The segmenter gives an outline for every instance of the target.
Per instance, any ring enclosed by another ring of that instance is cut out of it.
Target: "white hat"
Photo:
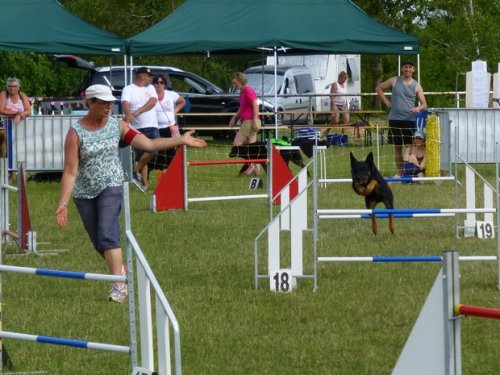
[[[118,100],[112,94],[111,89],[107,86],[99,84],[95,84],[95,85],[90,86],[86,89],[85,94],[86,99],[90,99],[95,98],[105,101],[109,102]]]
[[[414,134],[414,138],[420,138],[425,139],[425,135],[423,131],[424,130],[417,129],[419,130],[416,130]]]

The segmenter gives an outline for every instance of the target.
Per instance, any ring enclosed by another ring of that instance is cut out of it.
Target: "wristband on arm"
[[[129,126],[127,132],[123,138],[123,140],[126,144],[130,145],[133,139],[139,134],[141,134],[139,131]]]

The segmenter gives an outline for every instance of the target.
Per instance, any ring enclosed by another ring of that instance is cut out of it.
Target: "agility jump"
[[[86,349],[92,349],[125,353],[129,355],[133,375],[156,373],[160,375],[174,374],[181,375],[182,371],[181,360],[180,328],[174,313],[131,230],[130,215],[129,186],[125,182],[123,199],[125,230],[125,254],[127,266],[127,276],[120,276],[72,271],[23,267],[0,264],[0,272],[20,273],[28,275],[80,280],[87,280],[113,282],[126,282],[129,290],[128,301],[128,313],[130,342],[128,346],[87,341],[69,338],[35,335],[27,333],[4,331],[0,320],[0,371],[1,373],[3,339],[14,339]],[[139,323],[139,330],[136,330],[136,323]],[[140,334],[140,341],[136,338]]]
[[[207,201],[222,201],[248,199],[268,199],[270,204],[279,204],[279,198],[272,192],[278,192],[291,181],[293,181],[293,175],[278,151],[269,141],[267,148],[268,155],[267,158],[252,158],[237,160],[232,159],[226,160],[194,161],[187,161],[187,151],[185,147],[179,149],[166,172],[162,176],[154,193],[151,197],[151,211],[158,212],[174,209],[188,209],[188,203]],[[194,167],[225,165],[236,164],[249,164],[251,163],[263,163],[269,166],[270,172],[267,181],[267,194],[261,194],[233,195],[227,196],[195,197],[188,197],[188,177],[187,169]],[[297,192],[297,186],[293,184],[290,197],[293,198]]]
[[[37,253],[36,233],[32,228],[30,214],[27,197],[25,177],[24,166],[22,162],[18,162],[17,188],[8,184],[8,176],[7,159],[1,159],[0,174],[0,205],[2,208],[2,224],[1,228],[2,232],[2,242],[8,242],[9,238],[13,238],[22,252]],[[18,204],[17,217],[18,226],[17,231],[12,231],[10,228],[9,201],[9,191],[17,192],[17,200]]]
[[[271,221],[258,235],[254,241],[254,274],[255,288],[258,288],[259,279],[272,279],[272,275],[279,273],[284,269],[290,269],[289,273],[295,278],[312,278],[314,275],[305,275],[303,269],[303,252],[302,248],[303,238],[303,231],[307,229],[308,221],[307,204],[307,196],[308,188],[313,182],[307,183],[307,167],[311,162],[306,167],[301,170],[293,180],[276,194],[281,197],[280,212],[273,217],[271,213]],[[259,270],[259,257],[258,246],[259,240],[265,235],[267,235],[267,247],[268,251],[267,274],[261,274]],[[285,266],[282,265],[280,248],[282,242],[280,233],[283,231],[289,232],[290,248],[291,255],[289,265]],[[298,193],[293,197],[291,196],[290,189],[292,185],[298,183]]]
[[[485,220],[493,220],[493,214],[498,212],[493,206],[493,189],[485,182],[485,196],[484,200],[485,208],[475,208],[475,189],[470,187],[475,185],[474,172],[466,165],[466,182],[467,208],[424,208],[386,209],[317,209],[317,200],[318,185],[321,181],[318,177],[318,167],[316,150],[313,159],[314,166],[313,191],[314,211],[313,268],[314,290],[317,290],[317,270],[319,262],[382,261],[380,257],[317,257],[318,224],[320,219],[338,219],[371,218],[372,213],[381,218],[387,218],[390,214],[400,218],[435,217],[441,217],[456,216],[460,214],[475,215],[481,213],[485,215]],[[258,288],[258,280],[262,278],[271,278],[274,270],[279,269],[279,250],[280,243],[278,238],[280,227],[280,214],[274,217],[271,221],[256,239],[254,243],[255,269],[255,287]],[[303,245],[301,241],[294,240],[291,245],[292,258],[295,263],[291,270],[291,277],[296,278],[312,276],[303,274],[303,264],[298,265],[297,262],[303,262]],[[260,274],[258,268],[258,240],[264,233],[268,233],[269,239],[267,248],[268,254],[268,274],[264,275]],[[499,256],[475,256],[468,258],[461,258],[461,260],[490,261],[497,260]],[[295,220],[300,220],[300,215],[293,215],[293,209],[290,221],[292,226]],[[391,261],[416,261],[413,259],[398,257]],[[303,230],[307,229],[307,220],[305,225],[297,226]],[[296,235],[296,239],[302,240],[302,232],[300,236]],[[351,178],[341,182],[352,182]],[[305,189],[311,185],[305,184]],[[302,187],[299,194],[303,194]],[[383,261],[390,261],[388,257]],[[424,261],[421,257],[418,261]],[[434,261],[439,261],[436,257]]]
[[[462,371],[461,364],[461,316],[470,316],[487,318],[500,319],[500,309],[466,305],[460,303],[459,260],[458,252],[452,251],[443,253],[443,265],[440,271],[394,368],[391,375],[461,375]]]
[[[494,213],[498,217],[499,213],[493,206],[493,193],[495,193],[498,202],[498,191],[495,191],[488,182],[483,179],[484,185],[484,207],[480,208],[476,208],[476,194],[475,177],[477,173],[470,165],[465,164],[465,178],[466,208],[408,208],[386,209],[375,209],[371,210],[363,209],[318,209],[317,202],[317,194],[314,195],[315,218],[314,223],[314,235],[317,240],[319,233],[319,220],[324,219],[342,219],[371,218],[373,214],[378,218],[387,218],[391,215],[396,218],[444,217],[453,216],[456,218],[456,237],[459,238],[459,228],[463,228],[465,238],[475,234],[476,224],[476,214],[484,214],[484,222],[493,226]],[[337,257],[329,256],[317,257],[317,242],[315,239],[314,244],[315,271],[317,268],[317,264],[321,262],[356,261],[364,257]],[[482,261],[497,260],[500,255],[500,242],[497,246],[497,256],[492,257],[486,256],[476,256],[467,260],[475,260]],[[455,178],[447,177],[443,180],[455,179],[455,204],[458,205],[458,183]],[[459,227],[458,218],[459,214],[466,214],[467,216],[463,227]],[[314,289],[317,290],[317,272],[315,272],[315,282]],[[498,279],[499,286],[500,284],[500,264],[499,262]],[[497,219],[496,227],[498,232],[499,224]],[[341,182],[347,182],[351,179],[345,179]]]

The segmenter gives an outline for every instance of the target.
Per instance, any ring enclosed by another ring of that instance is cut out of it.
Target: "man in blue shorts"
[[[160,138],[155,106],[158,100],[156,91],[151,84],[151,69],[144,67],[140,67],[136,72],[135,78],[133,83],[124,87],[121,98],[124,120],[132,125],[137,130],[144,134],[151,139]],[[148,153],[135,148],[135,159],[137,163],[134,168],[134,178],[143,191],[147,190],[148,184],[148,162],[154,158],[154,153]]]
[[[413,134],[415,127],[415,117],[417,113],[427,108],[427,104],[422,87],[413,77],[415,70],[413,61],[406,61],[401,64],[402,75],[393,77],[384,82],[380,83],[376,88],[376,92],[386,106],[390,108],[389,119],[389,143],[394,144],[395,150],[395,160],[397,168],[397,173],[395,177],[400,177],[402,173],[403,157],[403,145],[411,144],[413,140]],[[385,90],[392,88],[391,101],[385,95]],[[418,98],[418,103],[415,102]]]

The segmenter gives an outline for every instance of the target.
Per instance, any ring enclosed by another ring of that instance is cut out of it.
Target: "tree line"
[[[463,74],[471,69],[471,62],[479,58],[488,62],[488,70],[492,73],[497,71],[500,60],[500,44],[498,40],[500,29],[498,22],[500,14],[500,0],[354,0],[355,4],[376,20],[399,31],[418,37],[420,42],[421,82],[426,92],[465,90],[465,78]],[[59,0],[67,9],[92,24],[125,38],[137,34],[161,20],[182,4],[184,0],[144,0],[140,2],[133,0]],[[4,82],[9,75],[21,78],[22,90],[32,96],[67,96],[73,94],[81,82],[85,72],[77,69],[71,69],[53,61],[52,56],[32,53],[0,52],[0,78]],[[229,88],[231,72],[243,70],[260,58],[255,56],[213,56],[209,58],[202,56],[153,56],[134,58],[134,64],[163,65],[176,66],[197,73],[224,88]],[[397,56],[383,55],[362,55],[362,92],[372,92],[379,82],[397,74]],[[98,65],[122,65],[122,57],[80,56],[93,61]],[[442,103],[433,98],[429,106],[452,106],[453,102]],[[332,14],[332,30],[335,30],[335,18],[343,16]]]

